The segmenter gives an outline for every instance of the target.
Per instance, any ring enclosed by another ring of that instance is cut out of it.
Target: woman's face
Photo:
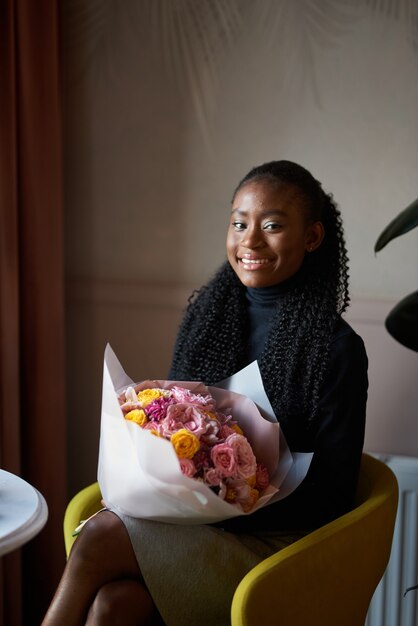
[[[247,182],[235,195],[232,205],[230,221],[227,237],[227,254],[229,262],[240,280],[245,286],[255,288],[271,286],[287,280],[301,267],[305,254],[314,250],[321,244],[324,234],[322,222],[312,222],[308,218],[303,199],[297,188],[292,185],[275,183],[267,180]]]

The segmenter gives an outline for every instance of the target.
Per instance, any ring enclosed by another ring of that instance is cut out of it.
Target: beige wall
[[[351,284],[354,304],[351,318],[368,343],[372,376],[367,441],[368,449],[418,455],[416,399],[413,382],[417,377],[417,356],[394,342],[383,329],[383,312],[390,304],[416,288],[418,281],[417,231],[394,241],[376,257],[372,248],[379,232],[394,215],[418,196],[418,69],[417,0],[395,2],[399,15],[384,9],[387,3],[307,0],[217,0],[149,2],[98,0],[94,3],[64,2],[65,53],[67,297],[70,470],[74,489],[95,478],[102,360],[105,343],[110,341],[132,377],[166,375],[177,322],[191,288],[204,282],[224,258],[224,235],[231,192],[241,176],[253,165],[274,158],[292,158],[309,168],[333,194],[343,211],[351,262]],[[224,12],[225,22],[217,20],[214,4]]]

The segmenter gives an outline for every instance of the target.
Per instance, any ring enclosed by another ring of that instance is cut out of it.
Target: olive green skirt
[[[134,518],[123,514],[115,508],[110,509],[120,517],[128,532],[138,563],[148,589],[164,621],[167,626],[229,626],[232,599],[236,588],[247,572],[264,559],[300,538],[304,533],[286,534],[268,532],[248,534],[234,534],[210,525],[177,525]]]

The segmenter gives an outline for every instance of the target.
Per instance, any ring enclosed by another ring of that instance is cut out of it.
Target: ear
[[[312,252],[318,248],[321,244],[324,238],[325,234],[324,228],[322,222],[317,221],[310,224],[308,228],[306,242],[306,248],[307,252]]]

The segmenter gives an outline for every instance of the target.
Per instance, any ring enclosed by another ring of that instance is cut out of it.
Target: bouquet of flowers
[[[228,411],[224,413],[218,410],[214,397],[209,393],[205,395],[194,393],[188,389],[175,384],[167,389],[155,387],[141,389],[141,385],[134,387],[130,386],[118,397],[125,419],[129,420],[158,437],[162,437],[170,441],[179,460],[180,470],[185,476],[199,480],[210,487],[219,497],[246,512],[251,510],[269,484],[269,472],[263,464],[258,463],[251,446],[237,422]]]
[[[104,502],[130,516],[178,524],[212,523],[240,515],[250,515],[259,508],[284,497],[299,485],[308,469],[312,454],[291,454],[264,391],[256,361],[216,387],[207,387],[200,382],[149,380],[136,384],[127,376],[109,344],[105,350],[98,472],[98,480]]]

